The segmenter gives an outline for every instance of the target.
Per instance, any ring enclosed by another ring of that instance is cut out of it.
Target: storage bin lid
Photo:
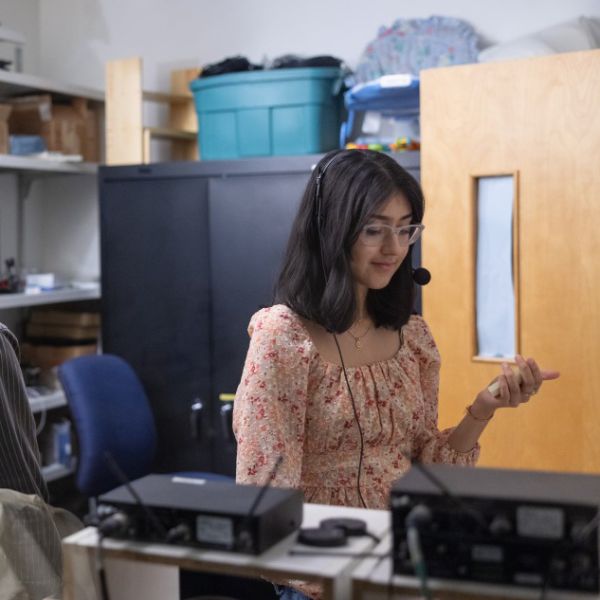
[[[386,75],[365,84],[358,84],[344,94],[346,108],[350,111],[383,111],[401,115],[417,114],[419,110],[419,78],[410,74],[400,74],[396,75]]]
[[[342,69],[335,67],[307,67],[303,68],[276,69],[257,71],[248,71],[214,76],[203,78],[197,78],[190,83],[190,89],[194,92],[199,91],[218,86],[243,84],[269,82],[282,82],[287,80],[310,79],[334,79],[339,78],[341,86]]]

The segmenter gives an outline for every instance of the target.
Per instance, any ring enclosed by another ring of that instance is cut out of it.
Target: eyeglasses
[[[413,224],[404,226],[396,227],[384,224],[368,224],[361,229],[358,239],[364,244],[368,246],[377,246],[382,244],[387,240],[389,235],[395,235],[397,240],[401,246],[408,246],[414,243],[420,236],[424,228],[424,224]]]

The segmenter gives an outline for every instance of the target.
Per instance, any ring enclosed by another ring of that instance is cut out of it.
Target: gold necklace
[[[355,347],[358,351],[362,348],[362,344],[361,340],[368,334],[371,329],[371,324],[370,322],[367,328],[364,333],[358,336],[355,336],[348,328],[347,333],[353,338]]]

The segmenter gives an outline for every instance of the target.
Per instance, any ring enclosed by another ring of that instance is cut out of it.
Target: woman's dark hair
[[[336,150],[325,155],[314,169],[305,191],[292,228],[282,269],[275,290],[275,301],[286,305],[298,314],[325,327],[329,331],[341,333],[351,326],[356,314],[355,288],[350,266],[351,250],[362,228],[373,214],[395,194],[401,193],[410,203],[413,223],[421,222],[424,210],[424,202],[421,188],[414,178],[392,158],[380,152],[365,150]],[[386,287],[378,290],[370,289],[367,294],[366,309],[376,325],[398,330],[408,321],[414,305],[414,283],[412,278],[411,245],[407,256]]]

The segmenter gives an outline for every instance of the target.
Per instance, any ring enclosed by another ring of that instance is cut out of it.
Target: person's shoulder
[[[403,338],[407,344],[414,348],[418,348],[422,350],[430,349],[437,353],[437,349],[434,338],[428,325],[424,318],[420,315],[414,313],[403,328],[402,331]]]
[[[431,335],[429,327],[425,319],[421,315],[417,314],[412,314],[404,327],[403,331],[408,330],[412,332]]]
[[[302,324],[299,316],[291,309],[285,305],[281,304],[277,304],[269,307],[263,308],[255,313],[251,319],[248,328],[248,332],[251,337],[257,331],[265,332],[275,336],[286,335],[297,335],[302,333]]]

